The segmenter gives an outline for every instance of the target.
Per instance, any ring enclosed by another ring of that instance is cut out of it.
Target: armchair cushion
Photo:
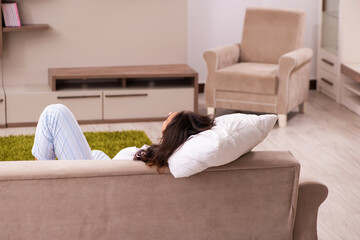
[[[276,95],[277,89],[277,78],[278,64],[265,64],[259,63],[241,62],[218,70],[215,74],[216,78],[215,83],[215,89],[220,90],[236,91],[248,93],[254,93],[270,95]]]
[[[241,46],[241,61],[244,62],[278,63],[280,56],[303,46],[305,11],[297,9],[277,9],[265,8],[251,7],[246,10]]]

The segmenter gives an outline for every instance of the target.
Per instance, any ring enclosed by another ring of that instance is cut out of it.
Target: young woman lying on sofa
[[[32,153],[36,160],[52,160],[56,159],[65,160],[109,160],[110,158],[104,153],[98,150],[91,150],[81,129],[77,121],[71,111],[65,106],[61,104],[55,104],[47,106],[40,116],[36,131]],[[134,147],[126,148],[120,151],[113,159],[131,159],[143,161],[150,166],[156,166],[158,169],[168,165],[168,160],[175,150],[180,146],[191,136],[212,128],[214,125],[214,118],[211,116],[201,115],[188,111],[170,113],[162,126],[162,136],[158,144],[152,144],[150,147],[145,145],[139,149]]]

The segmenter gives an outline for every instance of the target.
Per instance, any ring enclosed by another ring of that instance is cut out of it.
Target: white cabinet
[[[46,106],[51,104],[60,103],[66,105],[73,113],[79,122],[105,122],[153,120],[159,120],[163,118],[170,112],[186,110],[194,111],[194,87],[154,88],[99,90],[67,90],[51,91],[48,85],[29,85],[27,86],[9,86],[6,88],[7,98],[7,126],[14,126],[35,125],[41,113]]]
[[[169,112],[173,112],[185,110],[194,110],[194,89],[191,87],[181,87],[177,88],[144,89],[120,90],[110,90],[104,91],[104,120],[127,119],[127,120],[134,119],[155,119],[162,116],[166,116]]]
[[[338,78],[336,73],[330,72],[327,71],[321,68],[319,68],[318,71],[318,75],[320,80],[318,83],[319,90],[323,93],[330,97],[334,99],[338,96],[339,87],[339,83]]]
[[[27,86],[6,86],[7,102],[7,122],[8,126],[25,125],[30,124],[32,125],[37,122],[40,115],[44,108],[48,105],[57,103],[61,103],[67,106],[74,114],[77,120],[81,121],[88,120],[102,120],[102,91],[67,91],[51,92],[48,85],[29,85]]]
[[[342,20],[341,29],[341,73],[341,95],[340,100],[341,104],[360,115],[360,43],[360,30],[359,26],[360,20],[360,0],[342,0],[341,3]]]
[[[87,91],[68,91],[62,92],[64,91],[55,92],[57,93],[52,95],[56,97],[56,102],[66,105],[73,113],[75,117],[78,121],[87,121],[102,120],[103,104],[102,95],[102,91],[99,90]]]
[[[317,76],[318,90],[327,95],[356,113],[360,114],[360,82],[358,77],[360,70],[360,29],[358,25],[360,22],[360,0],[321,0],[321,7],[319,36],[318,67]]]
[[[328,96],[335,100],[336,102],[340,102],[340,69],[339,46],[339,27],[340,21],[339,16],[340,4],[339,0],[322,0],[321,3],[320,24],[319,35],[320,33],[319,44],[318,59],[317,80],[318,90]]]
[[[174,64],[172,65],[123,66],[107,67],[65,68],[57,68],[49,69],[49,82],[51,89],[55,92],[62,92],[91,89],[97,89],[101,91],[103,104],[102,111],[103,111],[102,120],[105,122],[128,121],[139,121],[160,120],[164,119],[169,112],[180,111],[184,110],[197,111],[198,74],[188,66],[184,64]]]
[[[152,66],[85,68],[77,69],[73,68],[63,69],[51,69],[49,77],[49,85],[6,86],[6,104],[7,126],[15,126],[34,125],[45,107],[50,104],[61,103],[65,105],[72,111],[79,122],[91,122],[95,123],[104,122],[163,120],[169,112],[186,110],[197,111],[197,73],[185,65],[152,65]]]
[[[341,69],[342,75],[341,73],[342,89],[341,103],[348,108],[356,113],[360,115],[360,63],[356,64],[342,64]]]

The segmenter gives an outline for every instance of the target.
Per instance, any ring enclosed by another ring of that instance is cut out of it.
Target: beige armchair
[[[286,126],[288,112],[299,106],[299,112],[305,112],[305,102],[308,97],[310,65],[313,53],[311,49],[303,47],[305,12],[297,9],[280,9],[251,7],[246,10],[241,44],[234,44],[207,50],[204,55],[208,71],[207,80],[205,86],[205,96],[208,113],[215,113],[215,108],[221,108],[255,112],[279,114],[279,127]]]

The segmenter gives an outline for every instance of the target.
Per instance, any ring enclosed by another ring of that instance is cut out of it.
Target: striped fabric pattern
[[[79,125],[71,111],[64,105],[60,104],[53,104],[45,108],[39,119],[36,131],[34,143],[32,150],[33,156],[40,160],[55,160],[56,158],[60,160],[90,160],[94,159],[91,149]],[[93,152],[99,157],[104,155],[97,152]]]

